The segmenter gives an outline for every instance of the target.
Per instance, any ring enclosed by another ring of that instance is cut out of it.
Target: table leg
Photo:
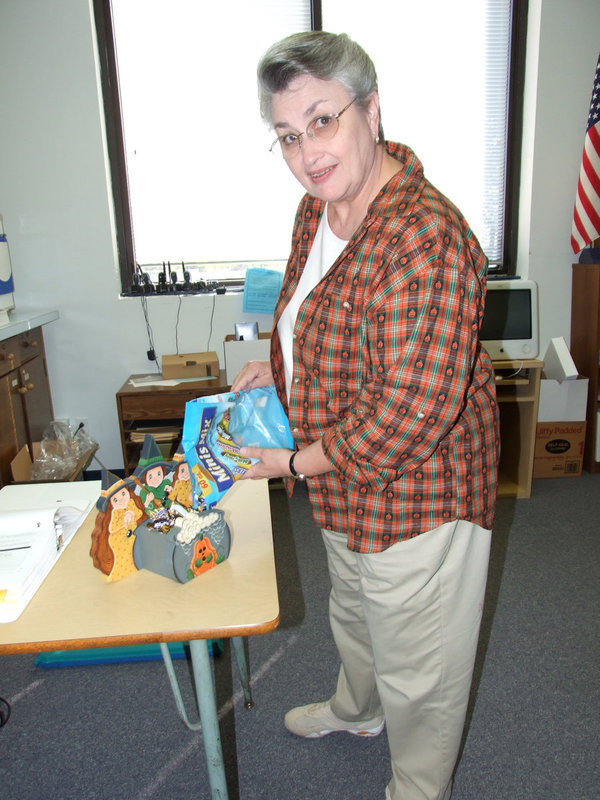
[[[231,644],[233,649],[244,694],[244,703],[246,708],[252,708],[254,704],[251,693],[249,679],[249,673],[248,666],[244,644],[244,639],[241,637],[231,637]]]
[[[228,800],[224,766],[216,704],[216,700],[213,673],[208,653],[208,641],[203,639],[189,641],[193,675],[200,720],[192,723],[187,716],[180,689],[174,670],[171,655],[166,644],[160,643],[161,651],[179,713],[185,725],[192,731],[202,731],[212,800]]]
[[[160,643],[160,648],[165,666],[169,679],[177,708],[181,718],[188,729],[192,731],[202,731],[202,726],[201,721],[192,722],[189,718],[186,711],[177,677],[173,665],[172,656],[169,648],[166,643]]]
[[[228,796],[216,704],[216,699],[213,675],[208,653],[208,644],[206,640],[200,639],[189,642],[200,717],[203,732],[205,753],[206,757],[212,800],[227,800]]]

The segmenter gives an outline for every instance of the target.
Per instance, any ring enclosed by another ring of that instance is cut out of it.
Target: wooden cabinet
[[[129,476],[138,464],[142,444],[146,434],[153,435],[165,458],[170,460],[181,440],[186,403],[198,397],[225,392],[231,388],[226,383],[225,371],[221,370],[219,378],[203,382],[200,387],[190,388],[190,384],[182,383],[174,387],[161,387],[156,385],[134,386],[131,381],[143,377],[132,375],[117,393],[116,397],[125,474]]]
[[[600,264],[574,264],[572,270],[571,344],[570,351],[579,373],[589,379],[586,421],[587,420],[583,464],[586,470],[593,473],[600,472],[600,404],[599,400],[600,386]]]
[[[0,342],[0,487],[12,481],[10,463],[23,445],[41,440],[44,430],[53,418],[52,404],[48,380],[42,332],[40,327],[7,338]]]
[[[538,360],[519,360],[515,361],[493,361],[496,380],[497,398],[499,407],[501,448],[498,493],[498,497],[528,498],[531,494],[540,383],[543,362]]]

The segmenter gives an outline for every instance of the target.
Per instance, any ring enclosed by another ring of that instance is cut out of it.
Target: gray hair
[[[378,89],[377,74],[372,60],[362,48],[345,34],[335,34],[319,31],[311,31],[293,34],[276,43],[269,48],[260,61],[257,69],[260,111],[262,117],[268,124],[272,124],[271,103],[273,94],[286,90],[294,79],[302,75],[310,75],[322,80],[333,80],[339,82],[355,97],[358,106],[365,107],[370,94]],[[384,138],[380,112],[379,129],[379,138],[382,142]]]

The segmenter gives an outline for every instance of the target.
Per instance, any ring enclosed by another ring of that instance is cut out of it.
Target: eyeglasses
[[[274,152],[277,144],[279,144],[284,158],[288,160],[297,155],[301,148],[302,144],[302,139],[306,135],[314,141],[320,142],[324,142],[333,138],[339,129],[339,119],[346,110],[354,103],[357,98],[355,97],[340,111],[335,114],[330,114],[320,115],[314,118],[308,125],[304,133],[288,133],[278,137],[274,140],[270,148],[270,152]]]

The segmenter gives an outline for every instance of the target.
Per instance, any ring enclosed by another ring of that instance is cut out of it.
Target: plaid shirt
[[[300,448],[320,438],[334,470],[306,481],[317,525],[347,534],[349,548],[358,552],[378,552],[393,544],[459,518],[491,529],[495,506],[499,436],[493,370],[488,354],[478,346],[478,334],[483,314],[487,261],[476,239],[457,209],[424,178],[422,164],[407,146],[387,142],[388,151],[402,163],[402,169],[382,189],[369,208],[366,217],[332,267],[300,306],[294,333],[294,371],[288,408],[281,348],[276,328],[280,314],[294,293],[325,207],[323,202],[306,194],[300,203],[294,227],[291,252],[275,314],[272,347],[272,366],[276,387]]]

